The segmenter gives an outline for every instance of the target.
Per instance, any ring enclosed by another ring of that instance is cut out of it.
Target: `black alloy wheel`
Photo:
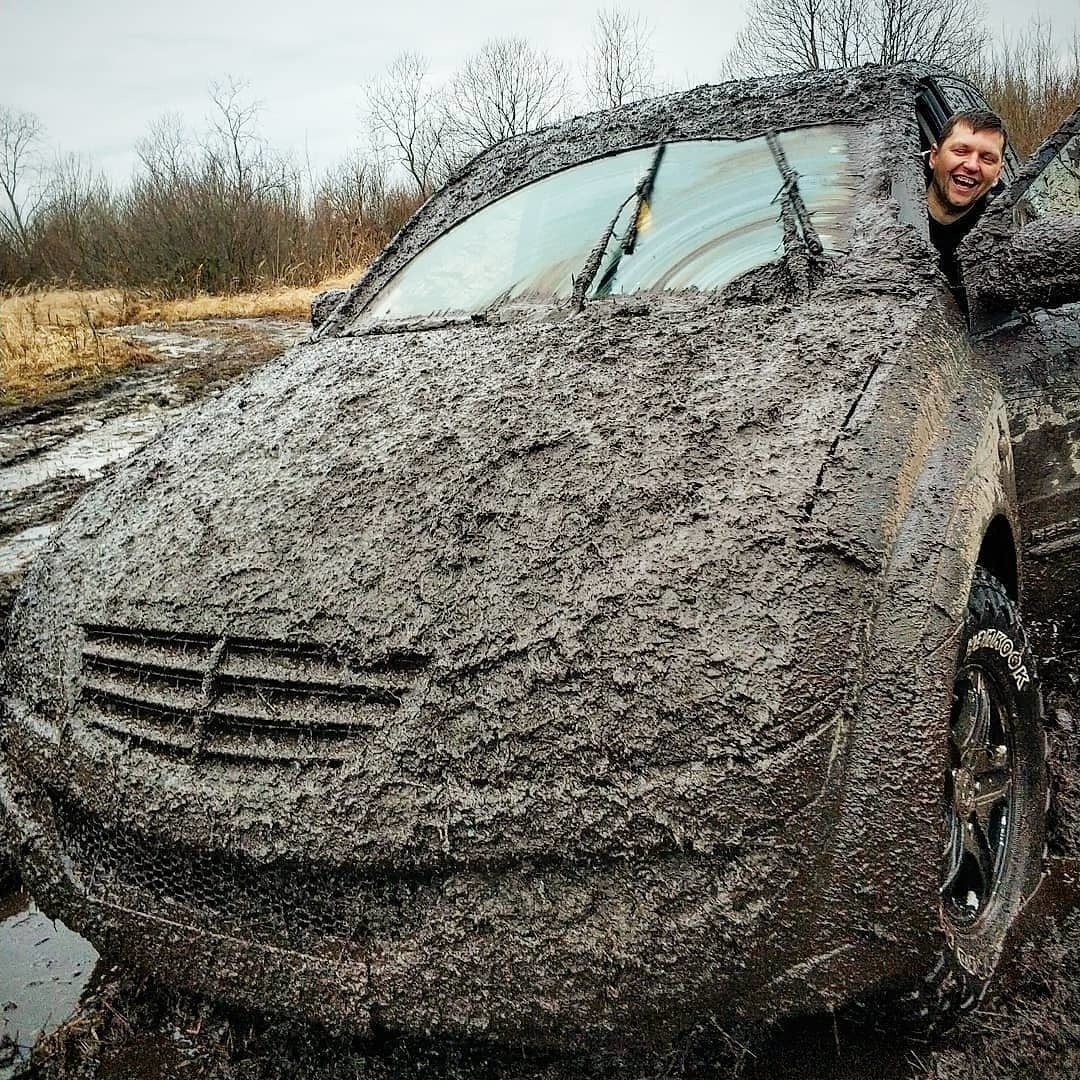
[[[977,666],[963,669],[957,677],[950,729],[950,763],[946,778],[946,836],[944,882],[942,889],[943,915],[953,927],[971,927],[992,902],[1000,886],[1009,842],[1009,823],[1012,817],[1016,759],[1012,709],[994,676]]]
[[[922,1004],[938,1022],[977,1006],[1000,958],[1008,930],[1040,880],[1044,859],[1048,784],[1046,743],[1040,698],[1033,657],[1015,607],[1001,582],[980,567],[976,569],[959,647],[948,736],[948,757],[944,785],[944,844],[939,916],[947,947],[927,984]]]

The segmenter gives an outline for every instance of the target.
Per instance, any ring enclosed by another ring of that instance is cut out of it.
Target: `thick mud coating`
[[[100,385],[87,386],[32,405],[0,407],[0,623],[5,622],[16,584],[36,552],[42,548],[64,512],[108,468],[158,432],[192,402],[216,390],[306,335],[299,323],[235,319],[183,324],[169,328],[144,324],[122,327],[123,336],[145,348],[148,358],[137,367]]]
[[[200,1080],[357,1080],[658,1080],[662,1078],[764,1080],[863,1080],[870,1075],[888,1080],[1025,1080],[1036,1075],[1052,1080],[1072,1080],[1080,1070],[1080,1005],[1074,972],[1080,960],[1080,921],[1075,913],[1028,940],[1014,965],[1016,975],[1006,995],[995,996],[934,1044],[906,1042],[861,1015],[841,1014],[802,1018],[748,1032],[708,1022],[669,1045],[645,1052],[596,1049],[569,1055],[531,1053],[524,1049],[446,1041],[346,1038],[304,1024],[222,1011],[206,1002],[170,992],[134,973],[113,968],[96,986],[71,1024],[39,1045],[33,1057],[34,1075],[42,1080],[92,1080],[120,1075],[136,1080],[175,1074]]]
[[[1024,311],[1058,304],[1075,297],[1080,276],[1080,224],[1076,215],[1052,214],[1025,225],[1015,234],[1008,256],[986,263],[986,269],[973,283],[973,290],[978,301],[998,307],[1007,302]]]
[[[1080,161],[1080,107],[1036,150],[1004,197],[996,201],[965,243],[963,255],[965,281],[978,319],[981,310],[988,312],[1003,305],[1021,311],[1076,302],[1080,279],[1080,199],[1076,179]]]
[[[313,298],[310,308],[310,321],[313,328],[317,329],[321,327],[346,297],[349,291],[345,289],[330,289],[319,293]]]
[[[870,71],[703,90],[571,125],[486,155],[418,217],[326,324],[339,330],[410,250],[501,188],[619,145],[697,133],[750,134],[788,119],[869,121],[856,167],[861,194],[848,255],[824,267],[809,296],[786,288],[783,272],[748,298],[688,292],[531,310],[392,333],[320,335],[190,415],[78,503],[28,576],[12,613],[1,795],[34,894],[103,947],[192,987],[365,1034],[397,1032],[556,1046],[673,1042],[712,1015],[740,1020],[832,1007],[869,986],[918,976],[941,947],[937,921],[943,756],[958,627],[983,539],[995,519],[1018,535],[1006,412],[996,372],[976,354],[921,231],[897,218],[922,188],[912,73]]]

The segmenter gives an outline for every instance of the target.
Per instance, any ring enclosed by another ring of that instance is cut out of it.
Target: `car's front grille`
[[[163,841],[134,828],[109,826],[64,797],[53,794],[53,807],[64,856],[89,900],[240,940],[334,960],[363,961],[371,937],[388,931],[379,921],[394,917],[424,883],[421,879],[376,880],[340,867],[278,864],[260,865],[245,855]]]
[[[392,653],[371,664],[356,665],[315,644],[88,626],[84,628],[80,688],[82,715],[88,723],[122,738],[176,753],[287,759],[343,760],[352,754],[364,732],[381,726],[415,687],[428,659],[413,653]]]

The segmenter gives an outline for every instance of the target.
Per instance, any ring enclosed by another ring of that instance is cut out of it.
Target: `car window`
[[[379,293],[368,309],[369,315],[398,317],[484,310],[499,301],[531,296],[566,298],[572,293],[572,276],[580,271],[615,209],[634,191],[652,156],[652,148],[643,148],[599,159],[559,173],[507,195],[454,227],[423,251]]]
[[[1080,215],[1080,134],[1068,141],[1028,187],[1016,205],[1019,221],[1025,222],[1051,212]]]
[[[642,211],[634,254],[620,259],[614,275],[601,274],[595,293],[630,293],[650,289],[719,288],[752,269],[776,259],[784,246],[778,194],[781,179],[773,156],[765,139],[742,141],[676,143],[666,148],[650,199]],[[798,175],[798,186],[826,252],[845,250],[845,225],[854,195],[845,140],[837,129],[819,128],[782,133],[779,139],[789,163]]]
[[[592,253],[610,231],[610,241],[588,296],[656,289],[719,288],[753,268],[775,261],[783,255],[782,176],[765,137],[746,140],[697,140],[636,149],[590,161],[545,178],[498,199],[436,239],[383,287],[366,308],[365,317],[394,318],[476,312],[515,299],[559,300],[569,298]],[[826,254],[844,252],[857,182],[849,151],[850,129],[838,124],[781,132],[779,140]]]

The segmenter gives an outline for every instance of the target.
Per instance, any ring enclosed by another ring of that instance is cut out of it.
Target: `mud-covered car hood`
[[[700,852],[723,846],[815,797],[852,684],[866,572],[829,552],[810,510],[827,459],[883,345],[900,350],[916,308],[846,295],[835,304],[758,306],[728,310],[687,295],[592,308],[576,316],[322,342],[299,348],[211,402],[88,495],[67,520],[20,594],[9,655],[13,712],[52,719],[78,738],[88,665],[143,631],[147,672],[163,648],[187,648],[204,667],[233,642],[249,649],[249,697],[277,695],[277,712],[310,722],[310,696],[280,697],[283,669],[295,685],[343,682],[363,698],[345,710],[364,734],[330,806],[316,780],[288,782],[288,761],[269,779],[267,800],[326,857],[385,856],[389,832],[398,857],[419,860],[454,847],[446,824],[453,821],[477,855],[544,854],[571,837],[581,854],[693,844]],[[199,774],[171,766],[166,781],[179,814],[212,795]],[[235,828],[261,818],[257,783],[245,781]],[[349,830],[326,829],[324,817],[355,808]],[[789,775],[801,747],[817,765]],[[158,783],[162,774],[132,770],[132,783]],[[855,342],[838,328],[860,325]],[[731,798],[707,798],[721,784]]]
[[[739,550],[790,544],[828,453],[881,345],[897,345],[898,314],[866,303],[857,313],[849,301],[811,311],[790,305],[729,311],[721,321],[702,301],[654,300],[613,305],[575,317],[326,341],[294,350],[249,381],[215,398],[83,500],[52,548],[53,571],[80,564],[71,593],[49,598],[86,621],[351,641],[359,657],[407,646],[457,661],[535,634],[555,636],[569,613],[541,610],[530,620],[524,582],[539,598],[575,596],[582,607],[612,599],[657,601],[665,589],[754,591],[735,565]],[[840,326],[861,319],[859,347]]]

